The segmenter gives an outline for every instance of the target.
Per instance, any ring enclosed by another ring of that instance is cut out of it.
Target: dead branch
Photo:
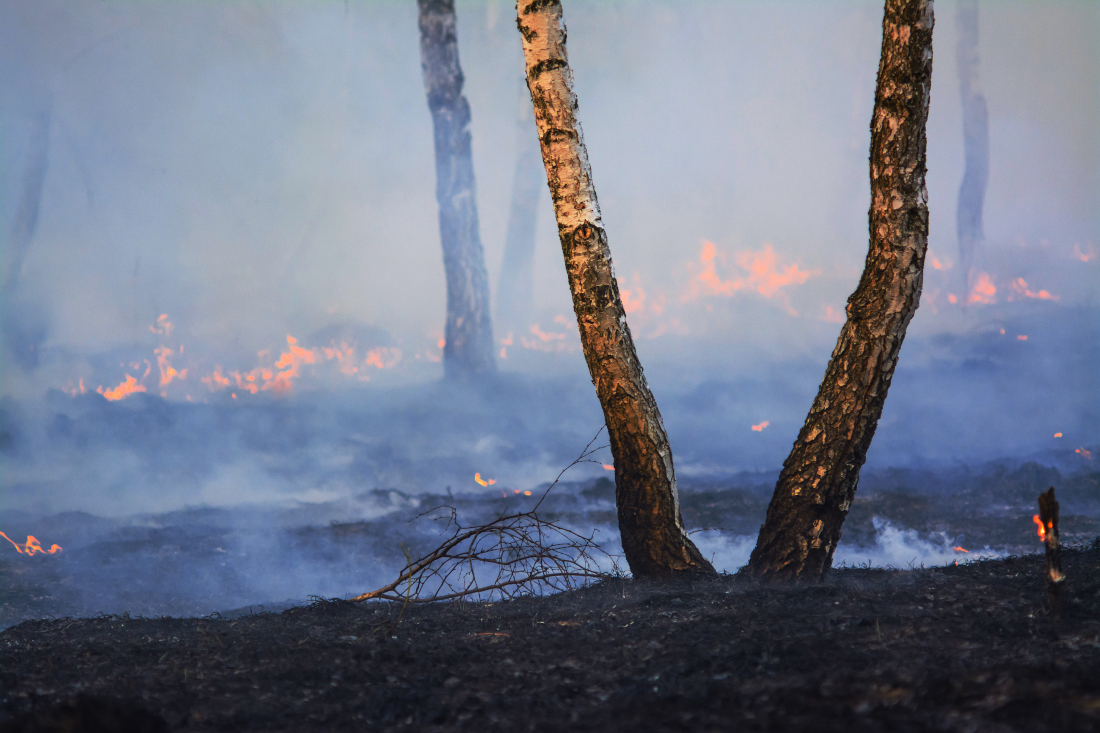
[[[436,548],[413,562],[406,553],[406,569],[387,585],[351,599],[355,603],[373,599],[421,603],[467,598],[489,600],[570,590],[592,581],[621,575],[614,558],[594,540],[594,534],[584,535],[539,517],[538,508],[568,470],[582,462],[595,462],[590,457],[605,446],[591,448],[604,428],[600,429],[575,461],[562,470],[531,510],[502,516],[486,524],[468,527],[461,525],[454,507],[442,506],[421,514],[417,519],[444,509],[445,528],[451,535]]]

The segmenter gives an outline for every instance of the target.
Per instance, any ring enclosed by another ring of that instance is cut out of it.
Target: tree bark
[[[978,27],[978,11],[977,0],[959,0],[957,15],[958,42],[957,47],[957,66],[963,115],[965,170],[958,194],[956,223],[960,258],[960,269],[966,294],[970,293],[970,279],[976,248],[984,238],[983,225],[984,198],[988,179],[989,153],[988,111],[986,101],[980,90],[979,80]]]
[[[440,230],[447,285],[447,311],[443,360],[446,377],[466,377],[495,371],[488,280],[479,230],[472,159],[469,104],[462,92],[464,80],[458,56],[454,0],[418,0],[421,61],[428,104],[433,120]]]
[[[870,245],[861,282],[848,300],[847,319],[809,415],[782,470],[746,572],[765,579],[817,579],[829,569],[846,513],[854,498],[859,474],[879,420],[907,327],[919,303],[927,243],[926,132],[932,65],[932,0],[886,0],[883,24],[883,37],[873,116],[870,158],[871,202],[869,213]]]
[[[497,293],[496,320],[500,329],[520,329],[530,324],[533,310],[534,259],[537,213],[540,189],[544,176],[537,130],[532,115],[528,92],[524,86],[516,128],[518,153],[514,173],[513,188],[502,267]]]
[[[688,573],[715,572],[687,536],[680,512],[672,453],[658,408],[648,387],[634,347],[619,293],[577,114],[578,107],[566,53],[566,35],[561,6],[557,0],[519,0],[517,21],[522,35],[529,88],[583,350],[605,416],[615,467],[618,520],[625,557],[635,577],[666,577]]]
[[[48,159],[49,134],[51,111],[47,105],[36,117],[32,125],[28,155],[23,179],[22,194],[14,217],[3,283],[6,291],[11,292],[18,283],[21,276],[24,260],[32,242],[37,225]]]

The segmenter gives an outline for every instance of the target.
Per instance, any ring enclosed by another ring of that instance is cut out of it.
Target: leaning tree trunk
[[[958,195],[956,220],[961,272],[964,286],[964,305],[970,290],[970,279],[976,248],[983,239],[983,206],[988,177],[989,153],[988,110],[979,86],[978,15],[977,0],[959,0],[957,15],[958,42],[957,47],[957,61],[960,95],[963,117],[965,169]]]
[[[871,181],[870,246],[860,284],[847,302],[847,319],[809,415],[782,470],[747,571],[761,578],[811,579],[820,577],[830,566],[844,518],[854,498],[859,475],[884,404],[905,332],[919,302],[927,243],[926,132],[932,65],[932,0],[886,0],[883,24],[883,40],[871,129],[870,174]]]
[[[517,156],[514,174],[512,195],[501,274],[497,290],[496,321],[501,329],[522,328],[530,324],[533,307],[534,260],[537,214],[540,188],[543,182],[543,171],[537,130],[532,116],[526,88],[524,88],[517,123]]]
[[[495,367],[488,282],[478,224],[471,145],[469,104],[462,92],[464,78],[459,64],[454,0],[418,0],[421,61],[429,108],[433,119],[440,231],[447,285],[447,311],[443,360],[446,377],[463,377],[493,371]]]
[[[558,0],[520,0],[517,10],[526,63],[528,88],[531,94],[545,168],[553,203],[584,354],[604,413],[615,466],[618,519],[625,557],[635,576],[662,577],[685,573],[714,572],[685,533],[679,505],[671,450],[658,408],[647,384],[634,347],[619,294],[580,127],[565,44],[567,36]]]
[[[24,174],[22,192],[13,222],[3,283],[6,291],[12,291],[20,279],[26,255],[31,245],[37,225],[48,159],[49,132],[51,112],[48,106],[36,116],[32,125],[27,163]]]

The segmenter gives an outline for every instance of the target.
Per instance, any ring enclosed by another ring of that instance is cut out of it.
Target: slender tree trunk
[[[5,266],[4,289],[10,292],[16,286],[21,276],[24,260],[33,240],[38,221],[40,205],[48,159],[49,132],[51,117],[50,107],[46,107],[36,117],[32,125],[28,155],[23,180],[22,193],[14,218]]]
[[[604,413],[615,465],[618,518],[625,558],[636,577],[664,577],[685,573],[714,572],[685,533],[680,511],[671,449],[656,402],[648,387],[632,341],[618,289],[579,122],[571,72],[568,65],[561,5],[557,0],[520,0],[517,10],[526,63],[528,88],[531,94],[545,168],[553,203],[584,354]]]
[[[464,80],[458,57],[454,0],[418,0],[421,60],[429,108],[433,119],[440,231],[447,284],[447,313],[445,330],[444,369],[447,377],[465,377],[495,371],[488,282],[478,224],[471,145],[469,104],[462,92]]]
[[[537,207],[544,174],[537,131],[532,115],[528,91],[524,85],[517,123],[517,156],[514,174],[513,188],[501,274],[497,291],[496,320],[501,329],[521,329],[531,323],[533,309],[534,261],[537,214]]]
[[[886,0],[883,24],[883,39],[873,115],[870,158],[871,202],[869,214],[870,246],[860,284],[848,301],[847,318],[815,401],[781,473],[747,571],[762,578],[816,579],[829,569],[844,518],[854,498],[859,474],[879,420],[907,327],[917,307],[921,290],[928,231],[926,173],[926,132],[932,65],[932,0]]]
[[[960,257],[960,269],[964,282],[964,305],[970,290],[970,280],[976,249],[983,239],[983,206],[988,177],[989,155],[988,111],[986,101],[979,88],[978,11],[977,0],[959,0],[957,15],[958,42],[957,47],[957,64],[963,119],[965,170],[958,194],[956,223]]]

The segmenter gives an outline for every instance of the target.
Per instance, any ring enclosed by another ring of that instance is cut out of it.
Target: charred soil
[[[839,569],[818,585],[762,585],[732,576],[669,585],[615,579],[573,593],[495,603],[399,604],[318,600],[308,606],[230,618],[132,618],[125,616],[27,621],[0,633],[0,729],[7,731],[84,730],[508,730],[552,730],[1077,731],[1100,730],[1100,546],[1100,540],[1065,552],[1069,602],[1059,618],[1046,608],[1042,556],[1030,555],[932,569],[898,570]]]

